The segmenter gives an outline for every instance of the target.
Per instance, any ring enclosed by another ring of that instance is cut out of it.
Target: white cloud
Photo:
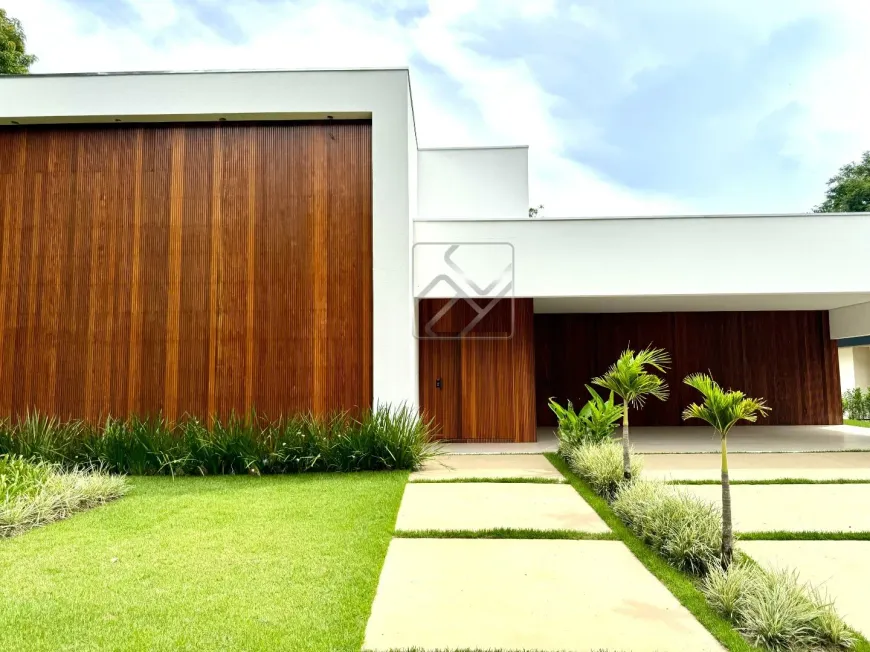
[[[499,21],[517,17],[531,21],[554,12],[554,2],[432,0],[427,16],[405,28],[388,15],[374,15],[358,3],[330,0],[313,3],[262,3],[256,11],[226,3],[250,40],[242,44],[227,43],[202,26],[192,22],[194,18],[173,0],[133,0],[144,21],[134,27],[111,27],[88,12],[60,0],[6,0],[9,13],[21,19],[27,31],[30,49],[41,57],[33,72],[62,72],[173,69],[361,67],[404,66],[417,56],[444,72],[461,91],[457,98],[441,87],[429,72],[411,70],[419,139],[424,146],[530,144],[532,201],[545,204],[547,215],[569,215],[663,212],[681,207],[676,200],[648,197],[600,179],[593,171],[570,160],[563,150],[563,137],[551,111],[558,100],[542,90],[526,64],[521,59],[503,60],[480,55],[471,48],[476,36],[463,25],[481,20]],[[183,38],[175,36],[180,23],[185,23]]]
[[[511,58],[484,54],[480,32],[516,20],[531,24],[551,18],[558,8],[554,0],[430,0],[426,15],[402,26],[391,10],[408,7],[404,0],[381,0],[365,3],[349,0],[272,2],[225,1],[215,7],[230,12],[248,38],[243,44],[228,43],[198,19],[181,0],[130,0],[142,18],[135,26],[113,26],[65,0],[5,0],[4,7],[25,24],[31,50],[41,57],[33,72],[64,72],[163,69],[377,67],[411,65],[418,135],[423,146],[529,144],[532,204],[543,203],[549,216],[683,213],[715,210],[719,198],[697,198],[697,205],[682,197],[658,195],[626,188],[568,157],[569,146],[608,149],[595,124],[566,109],[563,99],[545,90],[522,56]],[[748,109],[725,118],[731,122],[721,127],[745,135],[776,108],[795,101],[804,109],[788,128],[785,152],[812,164],[821,184],[834,168],[870,146],[870,121],[866,117],[870,94],[863,69],[870,58],[870,7],[865,0],[705,0],[710,14],[734,24],[761,43],[776,29],[797,19],[823,17],[833,26],[838,39],[827,55],[812,61],[793,79],[773,84],[764,99]],[[615,15],[577,4],[565,14],[580,29],[589,30],[612,42],[625,40],[619,80],[627,94],[631,91],[633,74],[694,56],[708,45],[694,34],[684,44],[652,39],[629,39]],[[661,8],[678,14],[697,0],[662,0]]]

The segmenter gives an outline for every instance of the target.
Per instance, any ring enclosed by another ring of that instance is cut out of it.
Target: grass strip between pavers
[[[870,428],[870,420],[860,420],[844,419],[844,424],[847,425],[855,426],[859,427]]]
[[[533,477],[529,478],[523,477],[506,477],[500,478],[472,477],[470,478],[419,479],[409,480],[409,484],[444,484],[467,483],[503,483],[548,484],[565,484],[564,480],[554,478],[538,477]]]
[[[776,449],[752,451],[748,450],[739,450],[729,451],[730,453],[744,455],[756,455],[779,454],[787,455],[796,454],[837,453],[870,453],[870,446],[863,448],[835,449],[812,449],[790,450],[776,450]],[[671,455],[700,455],[719,456],[721,452],[712,450],[706,451],[635,451],[639,454],[646,456]]]
[[[696,584],[697,579],[672,567],[661,557],[632,532],[615,514],[606,500],[599,496],[580,478],[572,472],[562,458],[555,453],[545,453],[546,457],[566,478],[575,489],[609,526],[618,540],[622,541],[643,565],[670,590],[670,591],[717,640],[732,652],[763,652],[761,648],[752,645],[738,633],[727,619],[717,613],[708,603]]]
[[[617,540],[616,536],[611,532],[595,533],[566,530],[541,530],[517,528],[494,528],[479,530],[399,530],[394,533],[395,538],[442,538],[465,539],[533,539],[584,540]]]
[[[780,541],[870,541],[870,531],[856,531],[852,532],[846,531],[833,532],[817,531],[760,531],[756,532],[735,533],[735,539],[742,541],[759,541],[763,540]]]
[[[823,479],[781,478],[780,479],[750,480],[730,480],[731,486],[740,485],[776,485],[783,484],[806,485],[866,484],[870,484],[870,479]],[[721,485],[721,481],[712,479],[704,479],[702,480],[664,480],[665,483],[673,485]]]

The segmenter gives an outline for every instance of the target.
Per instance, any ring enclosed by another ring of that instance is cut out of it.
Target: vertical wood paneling
[[[629,342],[635,350],[650,344],[666,348],[673,356],[673,368],[666,376],[672,391],[668,402],[650,400],[644,408],[631,412],[633,425],[680,425],[682,407],[698,399],[698,393],[682,384],[682,380],[688,373],[709,371],[723,386],[738,388],[750,395],[764,397],[774,410],[764,423],[770,425],[821,425],[842,423],[842,417],[836,344],[829,337],[827,313],[823,311],[761,311],[757,312],[715,312],[535,315],[536,358],[536,396],[539,425],[556,426],[555,418],[546,405],[549,396],[582,404],[588,399],[582,384],[605,370]]]
[[[19,414],[29,409],[92,420],[132,413],[175,416],[244,413],[254,407],[269,414],[363,408],[372,404],[371,344],[371,124],[361,123],[303,123],[0,129],[0,414]]]
[[[420,399],[424,413],[435,420],[443,436],[452,439],[484,441],[535,441],[535,415],[533,306],[531,299],[501,300],[476,327],[471,333],[458,340],[420,340]],[[471,319],[471,311],[466,303],[460,302],[435,325],[435,331],[446,336],[460,332]],[[419,314],[421,326],[434,316],[444,304],[443,300],[424,300],[420,302]],[[435,388],[435,382],[441,376],[443,383],[442,389]]]

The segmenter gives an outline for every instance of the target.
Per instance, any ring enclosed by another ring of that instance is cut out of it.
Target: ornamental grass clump
[[[677,487],[656,481],[636,480],[620,487],[612,504],[614,512],[634,533],[652,547],[674,567],[702,577],[717,562],[721,545],[721,512],[715,504],[704,501]]]
[[[340,413],[322,416],[307,414],[271,419],[253,412],[244,417],[235,415],[207,422],[187,415],[172,423],[160,416],[142,418],[135,415],[123,420],[110,417],[97,426],[78,421],[63,422],[36,414],[0,423],[0,454],[11,454],[58,464],[66,468],[97,467],[112,473],[140,475],[197,475],[294,473],[310,471],[332,471],[415,470],[440,452],[431,423],[421,418],[416,410],[405,405],[394,406],[382,405],[355,415]]]
[[[798,650],[841,650],[854,648],[857,639],[837,614],[829,597],[817,589],[801,582],[796,572],[791,570],[765,569],[746,561],[737,561],[727,569],[715,565],[701,584],[701,588],[711,606],[734,622],[740,632],[753,644],[773,651]]]
[[[98,470],[80,469],[62,470],[58,465],[27,460],[18,456],[2,455],[0,459],[0,538],[12,536],[32,528],[50,523],[67,517],[72,513],[100,505],[123,495],[130,489],[124,477],[110,475]]]
[[[596,493],[608,499],[612,499],[621,485],[626,482],[624,478],[623,447],[619,441],[606,440],[595,443],[582,444],[569,449],[566,456],[569,464],[573,471],[587,482]],[[641,456],[634,453],[633,449],[629,447],[630,470],[635,477],[641,472],[643,465],[643,460]]]

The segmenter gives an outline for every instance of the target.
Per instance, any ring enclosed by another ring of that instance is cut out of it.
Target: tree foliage
[[[592,380],[593,383],[614,392],[623,399],[627,406],[642,408],[648,395],[664,401],[668,398],[668,385],[663,379],[647,371],[647,366],[665,374],[671,363],[671,357],[664,349],[654,348],[650,346],[636,353],[630,349],[623,351],[618,360],[612,364],[605,374]]]
[[[763,399],[750,398],[740,391],[725,390],[708,375],[701,373],[696,373],[686,377],[684,383],[700,392],[704,399],[702,404],[693,403],[685,409],[682,416],[683,420],[698,419],[705,421],[723,438],[727,436],[732,427],[740,421],[755,422],[760,414],[763,418],[771,411]]]
[[[828,181],[828,188],[825,201],[813,210],[818,213],[841,212],[870,212],[870,151],[865,151],[860,160],[856,162],[849,163],[840,168],[839,172]]]
[[[32,64],[37,60],[36,56],[27,54],[25,49],[26,38],[20,21],[8,15],[4,9],[0,8],[0,74],[27,74]]]

